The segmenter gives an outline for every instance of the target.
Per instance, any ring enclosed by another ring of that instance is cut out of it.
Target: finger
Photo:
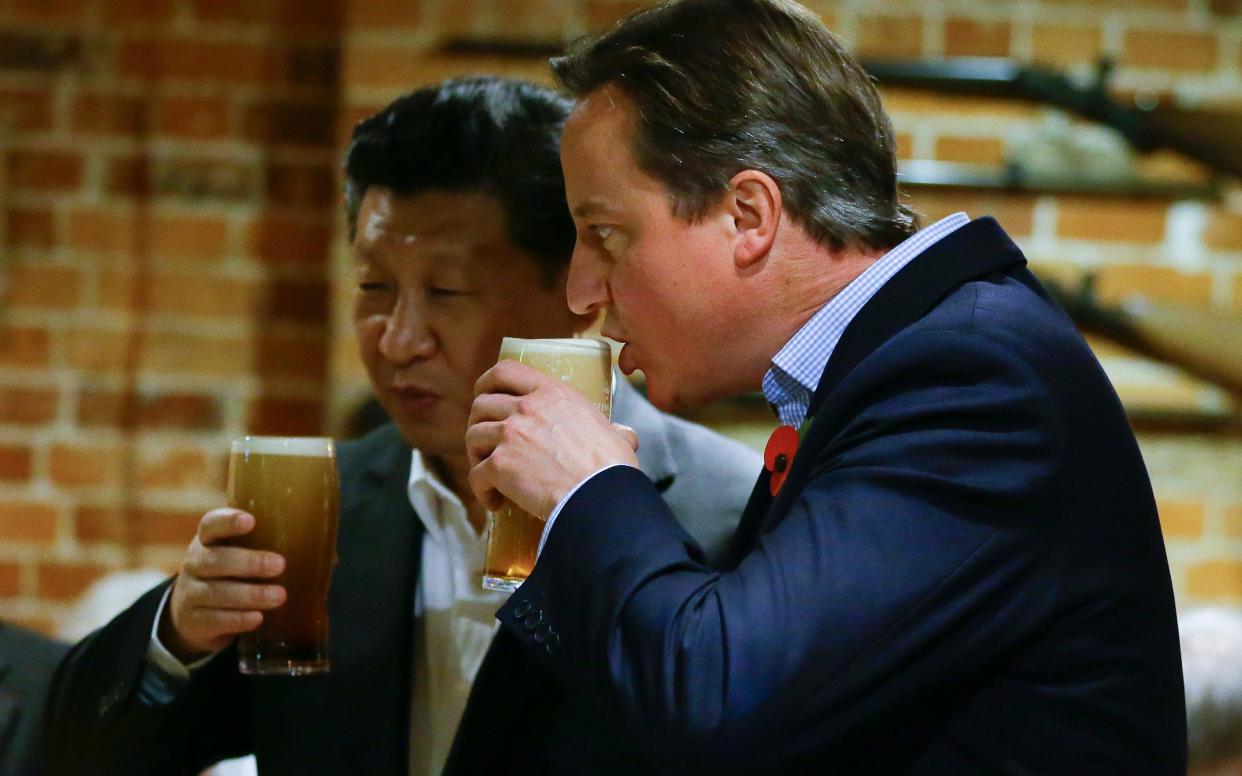
[[[503,424],[499,422],[480,422],[469,426],[466,431],[465,442],[470,466],[473,467],[490,456],[502,439],[503,429]]]
[[[613,422],[612,426],[614,430],[624,437],[634,451],[637,452],[639,448],[640,442],[639,438],[636,432],[633,428],[623,424]]]
[[[531,393],[546,381],[555,381],[555,379],[527,365],[511,360],[502,360],[481,375],[475,385],[475,395],[490,394],[506,394],[518,396]]]
[[[219,508],[207,512],[200,521],[198,531],[198,537],[201,543],[205,545],[214,544],[226,539],[250,533],[254,526],[254,517],[248,513],[232,508]]]
[[[229,636],[254,630],[263,623],[263,612],[251,610],[190,609],[186,614],[185,628],[209,637]]]
[[[492,475],[490,462],[485,461],[472,467],[468,476],[468,483],[476,498],[488,511],[498,511],[503,505],[505,500],[503,495],[493,486],[491,475]]]
[[[283,586],[271,584],[254,584],[243,582],[224,580],[214,580],[195,584],[186,593],[186,604],[193,608],[249,611],[274,609],[284,604],[287,599],[287,591]]]
[[[483,422],[504,420],[517,410],[517,397],[501,394],[490,393],[477,396],[472,403],[467,425]]]
[[[187,558],[184,567],[189,574],[200,579],[236,578],[241,579],[259,579],[276,577],[285,570],[285,559],[280,554],[267,551],[215,545],[217,546],[201,546],[187,554]]]

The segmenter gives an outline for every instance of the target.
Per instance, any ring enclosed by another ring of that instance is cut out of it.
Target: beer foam
[[[334,455],[334,444],[331,437],[281,437],[247,436],[232,441],[231,448],[232,453],[246,452],[267,455],[282,455],[312,457],[330,457]]]
[[[553,354],[569,349],[597,353],[601,351],[610,352],[610,346],[605,340],[593,338],[564,338],[526,339],[510,337],[505,337],[502,342],[501,351],[501,358],[519,356],[522,352]]]

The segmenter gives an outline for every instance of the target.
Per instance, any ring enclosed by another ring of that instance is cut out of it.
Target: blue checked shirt
[[[797,428],[802,424],[823,371],[836,346],[850,322],[880,288],[901,269],[932,245],[970,221],[968,215],[958,212],[919,231],[888,252],[862,273],[815,314],[776,355],[762,382],[762,390],[769,403],[774,407],[780,422]]]

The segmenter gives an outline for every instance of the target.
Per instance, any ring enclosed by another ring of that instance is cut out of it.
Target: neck
[[[463,457],[427,457],[427,464],[436,474],[447,488],[460,498],[467,512],[467,518],[476,531],[481,533],[484,528],[486,520],[486,511],[468,486],[468,476],[470,469],[468,458]]]

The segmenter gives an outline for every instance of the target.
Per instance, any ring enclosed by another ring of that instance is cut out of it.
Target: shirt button
[[[537,610],[526,615],[522,623],[524,629],[529,632],[534,630],[542,621],[542,610]]]

